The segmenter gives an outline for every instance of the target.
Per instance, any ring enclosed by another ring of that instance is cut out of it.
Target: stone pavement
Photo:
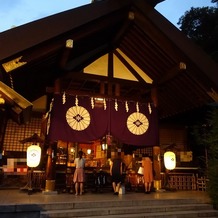
[[[141,200],[149,199],[153,200],[158,199],[196,199],[200,202],[205,203],[210,203],[210,199],[206,192],[200,191],[173,191],[175,192],[163,191],[153,192],[149,194],[146,194],[138,192],[125,192],[127,193],[122,195],[114,196],[112,192],[102,193],[94,193],[88,192],[81,196],[75,196],[74,194],[64,193],[60,193],[58,194],[54,193],[48,194],[44,194],[41,192],[35,192],[30,195],[26,192],[22,192],[18,189],[12,189],[10,190],[0,190],[0,205],[26,204],[40,204],[45,203],[43,204],[55,203],[62,202],[60,203],[66,202],[91,201],[111,201],[109,200],[117,201],[134,200],[138,200],[143,199]]]

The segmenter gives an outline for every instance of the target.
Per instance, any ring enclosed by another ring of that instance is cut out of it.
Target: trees
[[[213,108],[213,110],[209,113],[208,120],[208,125],[210,128],[207,134],[207,136],[204,140],[205,144],[209,149],[208,156],[209,154],[208,165],[208,170],[207,175],[209,179],[208,186],[208,193],[211,198],[213,204],[216,209],[218,209],[218,108]]]
[[[188,37],[195,41],[195,43],[202,47],[204,51],[210,55],[214,60],[218,62],[218,42],[217,44],[218,38],[218,8],[216,7],[209,7],[195,8],[191,7],[190,11],[186,11],[184,15],[180,18],[177,24],[181,26],[180,27],[181,31],[185,33]],[[218,0],[212,0],[213,3],[218,2]]]
[[[204,7],[202,8],[192,8],[183,15],[179,20],[178,25],[181,25],[180,28],[186,35],[197,43],[201,47],[218,63],[218,7]],[[213,204],[216,209],[218,209],[218,109],[217,104],[208,112],[208,116],[206,120],[203,120],[203,124],[194,127],[193,133],[195,137],[195,142],[198,149],[205,147],[208,152],[208,159],[203,159],[206,160],[204,167],[204,171],[205,175],[209,178],[208,187],[208,193],[211,198]],[[218,6],[218,0],[211,0],[212,3],[216,3]]]

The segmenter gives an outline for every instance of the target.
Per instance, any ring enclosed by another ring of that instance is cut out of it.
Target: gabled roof
[[[139,101],[146,101],[151,99],[151,90],[157,90],[159,112],[161,118],[167,117],[200,107],[205,104],[213,103],[218,101],[218,87],[217,64],[210,59],[205,53],[154,9],[155,4],[148,0],[109,0],[100,1],[61,13],[0,33],[0,80],[14,88],[17,92],[30,101],[33,101],[50,91],[56,79],[60,78],[62,89],[65,93],[91,95],[103,94]],[[69,38],[73,40],[73,48],[66,47],[66,42]],[[102,87],[106,89],[102,94]],[[103,66],[103,70],[97,67]],[[161,1],[153,1],[157,3]]]

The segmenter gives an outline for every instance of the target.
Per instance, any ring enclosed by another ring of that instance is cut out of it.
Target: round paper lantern
[[[30,167],[37,167],[39,165],[41,157],[41,148],[37,145],[32,145],[28,147],[27,150],[27,166]]]
[[[176,157],[175,153],[171,151],[168,151],[164,153],[164,164],[166,169],[171,170],[175,169],[176,165]]]

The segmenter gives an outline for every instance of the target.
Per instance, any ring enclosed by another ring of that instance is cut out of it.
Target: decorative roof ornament
[[[21,56],[12,60],[2,64],[3,67],[7,73],[22,66],[26,64],[28,62],[20,62],[20,60],[21,60],[23,56]]]

